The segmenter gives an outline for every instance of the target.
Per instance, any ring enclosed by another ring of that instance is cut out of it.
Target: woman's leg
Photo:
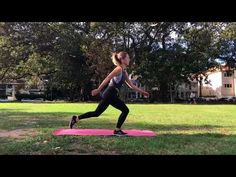
[[[107,108],[109,105],[109,104],[108,100],[106,100],[102,99],[97,107],[95,111],[88,112],[83,114],[79,116],[78,117],[79,120],[93,117],[97,117],[101,115]]]
[[[113,99],[110,103],[111,105],[117,109],[119,109],[121,112],[122,110],[122,112],[119,117],[118,120],[116,128],[120,129],[126,119],[127,115],[128,115],[129,111],[128,107],[126,106],[124,102],[117,97]]]

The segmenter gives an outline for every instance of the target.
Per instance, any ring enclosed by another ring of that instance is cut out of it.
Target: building
[[[14,101],[18,99],[16,99],[16,94],[17,86],[22,84],[20,83],[0,83],[0,98],[2,98],[6,99],[10,101]]]
[[[200,97],[200,88],[202,93],[202,97],[214,97],[218,98],[227,97],[232,97],[236,96],[236,70],[232,69],[227,66],[223,66],[219,68],[214,68],[209,70],[205,73],[207,77],[203,77],[203,82],[201,88],[199,83],[195,80],[190,82],[191,83],[182,83],[179,85],[173,90],[172,91],[174,95],[174,98],[177,98],[187,100],[189,97],[191,92],[193,92],[198,96],[196,97]],[[204,82],[205,79],[207,79],[207,82]]]
[[[220,98],[223,97],[232,97],[236,96],[236,85],[235,87],[236,81],[236,70],[230,68],[226,66],[219,69],[207,73],[209,83],[203,83],[202,88],[202,96],[208,96]]]
[[[199,82],[195,80],[189,82],[181,83],[177,84],[172,90],[169,90],[170,98],[171,101],[178,99],[184,100],[188,100],[190,97],[191,92],[195,93],[197,97],[200,97],[200,88],[202,93],[202,97],[214,97],[218,98],[227,97],[235,97],[236,95],[236,70],[232,69],[227,66],[223,66],[219,68],[218,69],[214,68],[207,71],[206,73],[208,82],[204,82],[205,77],[203,77],[203,82],[201,88]],[[130,89],[127,92],[127,96],[125,97],[129,100],[134,99],[142,99],[143,97],[141,94]],[[141,85],[137,79],[137,77],[131,75],[129,76],[132,82],[139,87],[146,89],[146,87]],[[152,90],[158,90],[158,88],[152,88]]]
[[[175,99],[179,99],[186,100],[188,99],[192,91],[193,92],[197,95],[198,95],[198,85],[197,81],[193,81],[189,83],[181,83],[177,85],[176,86],[176,87],[172,89],[173,90],[169,91],[170,94],[170,91],[172,96],[171,100]],[[145,97],[140,93],[128,88],[124,90],[125,94],[125,99],[128,101],[132,101],[142,99]],[[147,88],[146,86],[141,84],[139,80],[137,79],[138,77],[130,74],[129,77],[129,78],[133,84],[140,88],[144,90],[148,89]],[[152,90],[158,90],[158,87],[153,87]]]
[[[24,82],[19,80],[20,81],[12,82],[8,82],[0,83],[0,99],[2,99],[10,101],[15,101],[17,100],[16,95],[18,92],[19,94],[32,95],[30,94],[37,95],[44,94],[44,86],[39,87],[34,89],[26,89],[24,88],[25,86]]]
[[[125,91],[125,99],[129,101],[138,100],[138,99],[142,99],[145,97],[140,93],[135,91],[129,88],[128,87]],[[133,84],[142,89],[146,90],[146,86],[142,85],[138,79],[137,78],[139,77],[135,76],[131,75],[133,74],[129,74],[129,78]]]
[[[190,95],[192,92],[196,94],[197,96],[199,93],[198,83],[195,79],[194,81],[192,81],[188,83],[185,82],[185,83],[178,84],[175,88],[175,89],[172,90],[173,99],[175,99],[188,100],[190,97]]]

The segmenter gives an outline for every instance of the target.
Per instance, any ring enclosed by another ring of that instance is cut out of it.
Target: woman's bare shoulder
[[[118,72],[122,72],[122,67],[121,66],[117,66],[113,69]]]

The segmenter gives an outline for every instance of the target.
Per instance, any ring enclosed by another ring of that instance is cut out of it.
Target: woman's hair
[[[115,63],[113,64],[117,66],[121,65],[121,59],[123,59],[129,54],[127,52],[121,51],[122,52],[117,52],[119,53],[115,52],[113,53],[112,56],[112,62]]]

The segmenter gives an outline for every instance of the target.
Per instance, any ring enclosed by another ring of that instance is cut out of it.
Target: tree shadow
[[[0,129],[6,129],[29,128],[53,128],[55,129],[60,128],[64,128],[68,127],[68,124],[71,116],[81,114],[77,112],[29,112],[21,111],[17,112],[18,109],[0,109]],[[157,132],[163,131],[167,131],[165,134],[169,131],[173,133],[184,131],[190,132],[191,131],[197,131],[197,132],[201,131],[210,133],[218,129],[229,129],[236,128],[236,126],[230,125],[232,126],[224,126],[208,124],[199,125],[179,124],[161,124],[148,122],[131,122],[130,123],[128,119],[124,124],[123,129],[140,129],[151,130]],[[108,115],[103,113],[100,117],[96,118],[85,119],[79,122],[79,128],[104,128],[113,129],[116,125],[117,119],[107,119]]]
[[[147,128],[146,129],[162,131],[175,131],[173,130],[180,131],[197,130],[211,130],[219,128],[232,128],[236,126],[229,126],[211,125],[207,124],[199,125],[179,124],[162,124],[140,123],[125,123],[126,127]]]
[[[11,129],[9,130],[20,128],[60,128],[62,127],[67,128],[72,115],[79,115],[83,113],[75,112],[27,112],[21,111],[17,112],[18,109],[0,109],[0,129]],[[100,117],[96,118],[94,117],[86,120],[93,120],[92,126],[95,128],[96,126],[100,126],[104,125],[107,127],[111,124],[109,120],[108,121],[104,121],[104,116],[105,116],[109,115],[103,113]],[[83,124],[84,121],[79,123],[79,125]],[[96,119],[100,119],[97,122]],[[1,110],[5,110],[3,111],[1,113]],[[103,121],[100,120],[103,119]]]
[[[149,122],[132,122],[128,120],[124,124],[124,129],[132,129],[151,130],[157,133],[157,136],[153,137],[127,137],[123,138],[105,137],[72,137],[75,141],[73,142],[77,145],[78,140],[83,139],[86,148],[88,143],[91,148],[86,151],[87,154],[91,149],[95,152],[100,152],[101,147],[108,154],[114,150],[121,154],[197,154],[236,154],[236,135],[220,133],[219,129],[236,129],[236,125],[226,125],[226,126],[207,124],[198,125],[182,124],[161,124]],[[52,131],[61,128],[68,128],[70,116],[74,114],[74,112],[30,112],[20,111],[18,112],[7,109],[2,115],[0,114],[0,129],[10,130],[19,129],[25,129],[38,128],[43,130],[44,132],[42,136],[46,136],[52,138],[54,143],[63,144],[67,137],[56,137],[52,136]],[[108,119],[102,113],[101,117],[82,120],[79,124],[77,128],[98,128],[111,129],[115,128],[117,119]],[[29,148],[29,151],[34,151],[34,149]],[[81,148],[76,150],[80,153]],[[70,145],[69,142],[66,146]],[[1,117],[3,114],[4,118]]]

